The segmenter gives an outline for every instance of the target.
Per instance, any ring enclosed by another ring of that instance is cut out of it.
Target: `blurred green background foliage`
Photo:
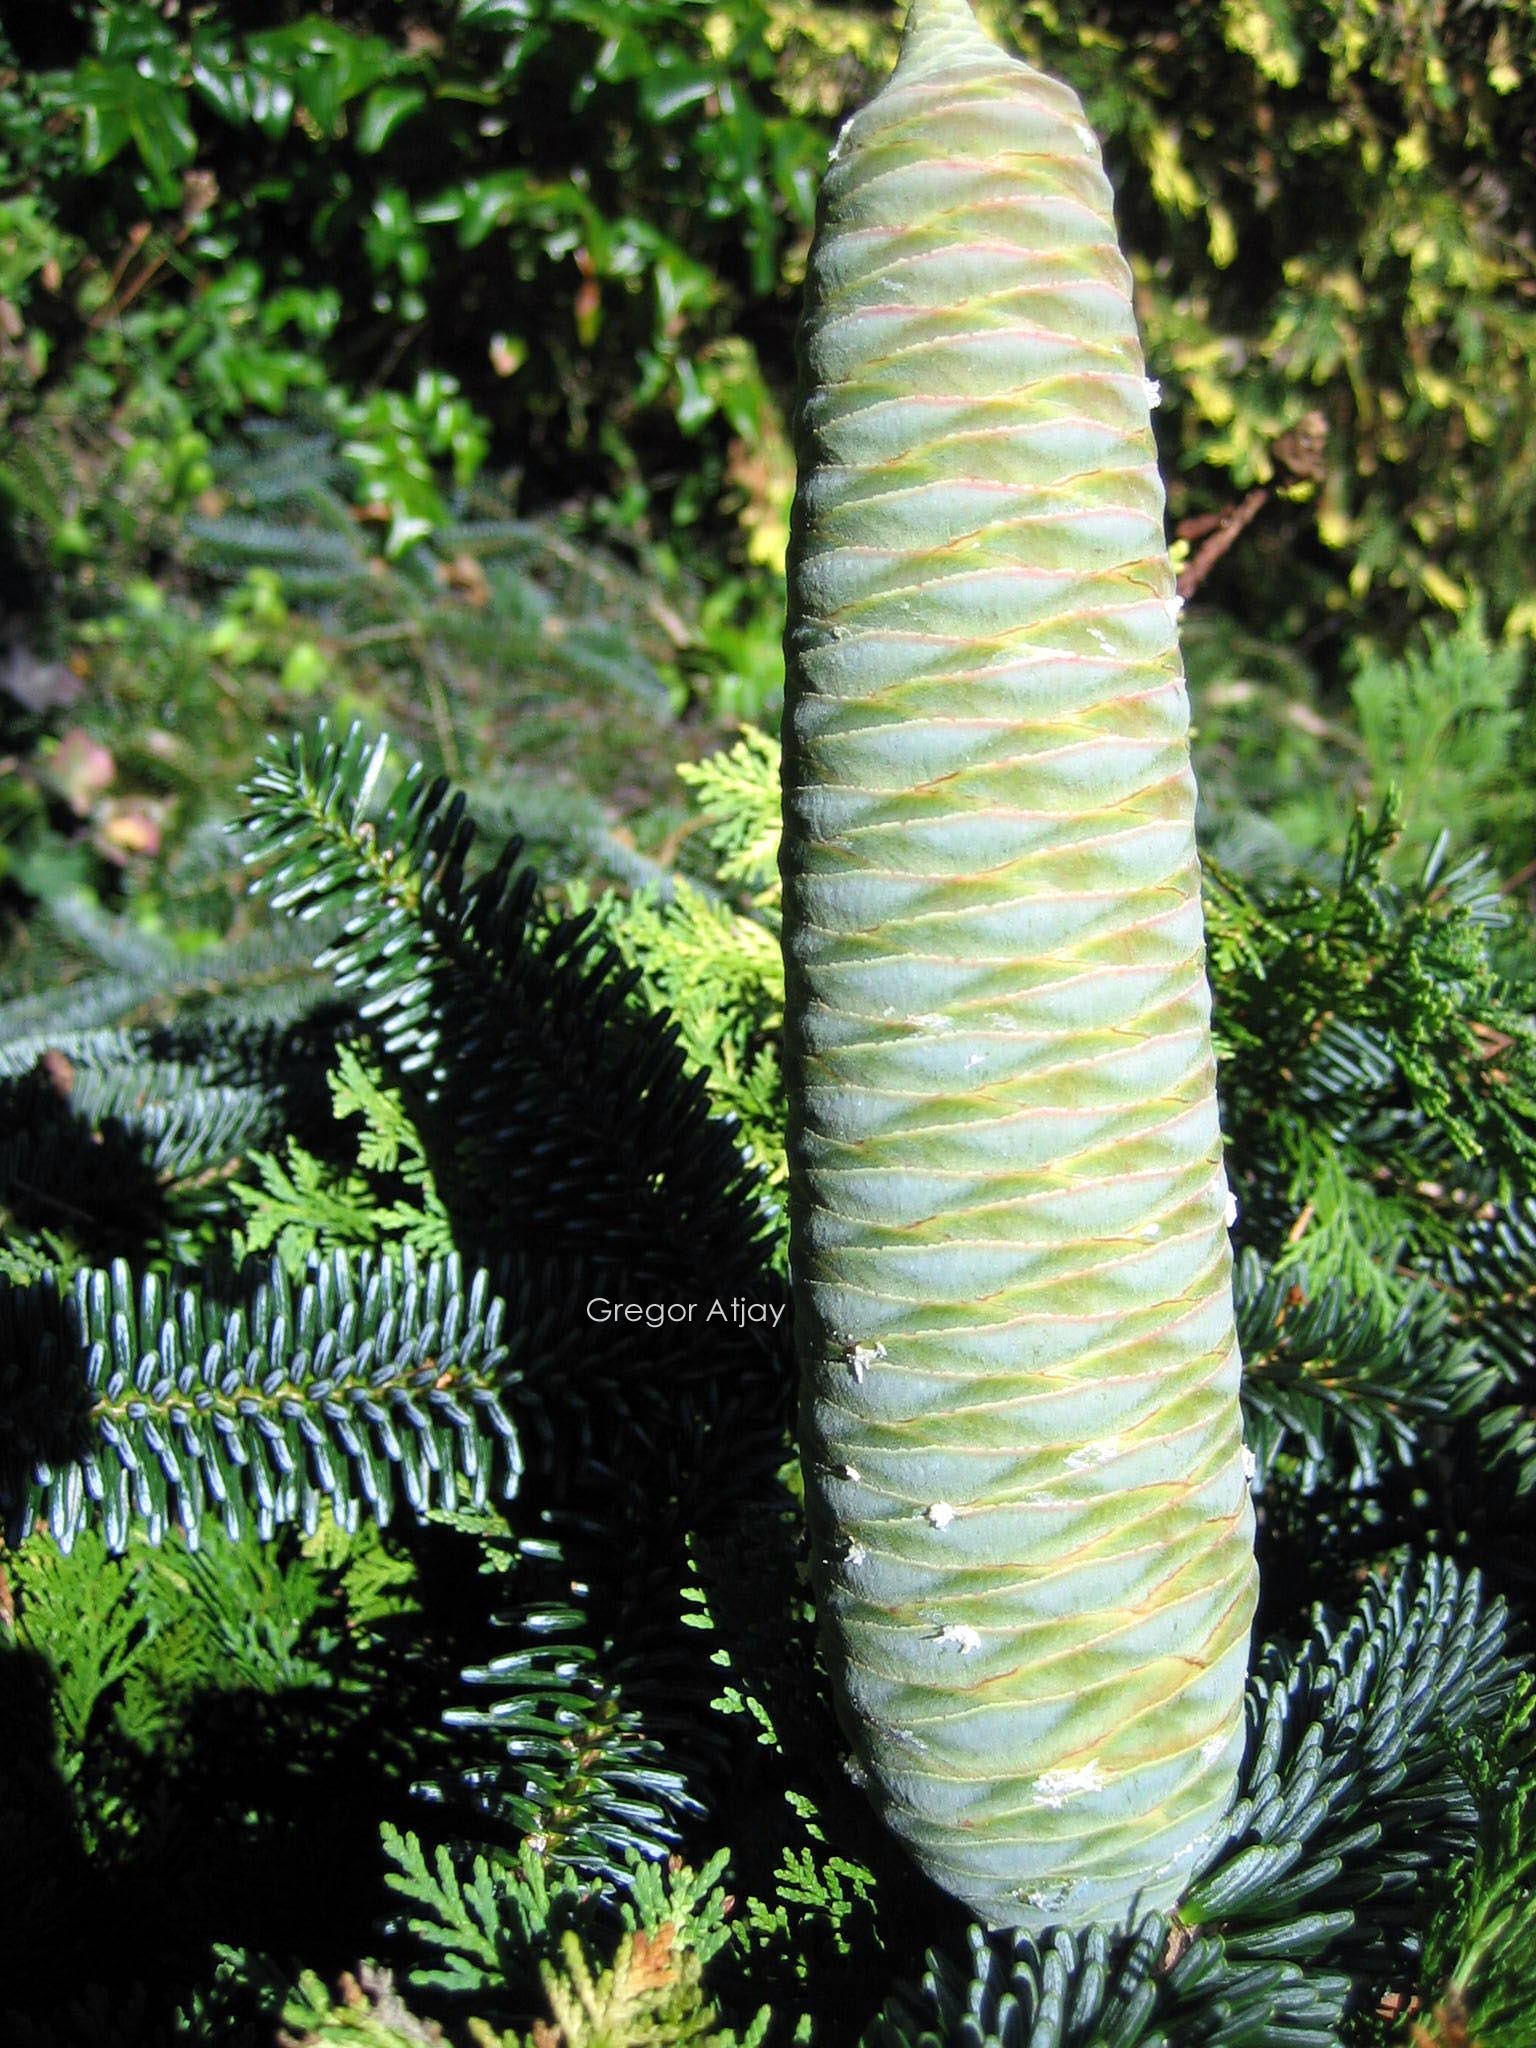
[[[667,864],[691,831],[670,770],[777,714],[797,296],[820,170],[837,127],[894,56],[899,8],[770,0],[339,0],[323,12],[284,0],[76,0],[12,19],[0,45],[0,739],[10,771],[0,803],[0,879],[12,917],[79,890],[209,935],[206,890],[181,904],[172,878],[266,728],[319,707],[375,715],[455,775],[491,784],[536,838]],[[1103,141],[1136,279],[1183,583],[1202,782],[1213,827],[1264,818],[1301,850],[1339,845],[1353,805],[1396,780],[1407,802],[1405,860],[1419,860],[1443,823],[1518,875],[1536,854],[1522,787],[1536,761],[1529,720],[1536,487],[1535,23],[1518,0],[1224,0],[1148,13],[1124,0],[981,1],[999,39],[1075,84]]]

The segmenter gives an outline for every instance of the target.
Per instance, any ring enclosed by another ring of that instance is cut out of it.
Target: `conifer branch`
[[[1299,1654],[1267,1649],[1249,1689],[1250,1745],[1237,1799],[1202,1871],[1173,1917],[1150,1914],[1130,1929],[1061,1929],[1039,1937],[970,1929],[969,1960],[933,1955],[920,1992],[899,1997],[868,2038],[867,2048],[994,2048],[1026,2038],[1032,2048],[1076,2048],[1088,2042],[1122,2048],[1182,2048],[1190,2042],[1225,2048],[1335,2048],[1345,2011],[1413,1973],[1406,1928],[1426,1884],[1475,1841],[1479,1809],[1459,1769],[1455,1743],[1485,1739],[1500,1727],[1517,1675],[1504,1653],[1503,1603],[1485,1603],[1477,1577],[1433,1559],[1405,1567],[1390,1585],[1373,1582],[1343,1625],[1320,1618]]]
[[[467,877],[473,833],[461,799],[412,768],[376,802],[386,756],[356,729],[339,741],[324,724],[268,760],[249,786],[252,860],[270,863],[260,880],[276,907],[303,918],[334,907],[343,914],[342,937],[320,957],[342,989],[359,991],[359,1008],[399,1073],[418,1074],[427,1102],[450,1114],[460,1207],[474,1216],[478,1243],[507,1238],[624,1264],[634,1280],[709,1276],[711,1288],[763,1275],[768,1220],[758,1181],[727,1126],[710,1116],[703,1079],[687,1077],[675,1031],[666,1015],[636,1016],[628,1001],[637,977],[581,918],[553,921],[545,914],[514,842],[478,880]]]
[[[466,1288],[456,1257],[421,1268],[408,1250],[400,1257],[312,1257],[303,1286],[294,1289],[275,1261],[236,1306],[221,1304],[205,1284],[133,1276],[125,1262],[80,1274],[62,1297],[51,1278],[22,1287],[0,1281],[0,1409],[12,1426],[0,1491],[9,1542],[18,1542],[41,1519],[66,1549],[87,1517],[100,1523],[111,1550],[121,1550],[135,1524],[159,1542],[174,1522],[194,1547],[205,1513],[216,1512],[233,1536],[251,1519],[264,1540],[289,1521],[314,1531],[322,1498],[349,1528],[363,1500],[380,1523],[390,1518],[396,1483],[419,1516],[434,1504],[484,1503],[499,1464],[501,1492],[511,1493],[522,1465],[506,1403],[510,1377],[503,1308],[481,1272]]]
[[[1470,1340],[1455,1332],[1447,1299],[1422,1281],[1402,1301],[1351,1298],[1338,1288],[1312,1293],[1304,1268],[1267,1266],[1251,1246],[1240,1255],[1235,1272],[1235,1301],[1245,1369],[1243,1400],[1246,1439],[1262,1486],[1284,1453],[1299,1460],[1299,1482],[1304,1493],[1320,1483],[1374,1485],[1386,1463],[1410,1464],[1434,1425],[1445,1423],[1484,1381]]]

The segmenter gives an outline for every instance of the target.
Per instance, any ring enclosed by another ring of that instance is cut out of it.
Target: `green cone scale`
[[[813,1563],[840,1714],[879,1809],[933,1878],[996,1924],[1084,1923],[1175,1902],[1236,1781],[1255,1575],[1195,844],[1185,696],[1147,382],[1098,148],[1072,92],[998,51],[960,0],[915,0],[895,75],[843,131],[827,175],[807,280],[787,654],[785,829],[792,1252]]]

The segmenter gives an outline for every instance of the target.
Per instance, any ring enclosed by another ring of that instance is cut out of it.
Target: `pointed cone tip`
[[[979,23],[969,0],[911,0],[903,29],[899,60],[908,72],[951,60],[968,49],[972,54],[984,51],[997,58],[999,48]]]
[[[986,38],[969,0],[911,0],[904,25],[903,47],[937,33],[958,34]]]

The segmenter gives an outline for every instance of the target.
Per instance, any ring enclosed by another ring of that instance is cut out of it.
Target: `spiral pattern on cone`
[[[1255,1577],[1195,843],[1187,711],[1144,367],[1098,148],[1072,92],[995,49],[961,0],[916,0],[895,75],[841,136],[823,191],[803,318],[786,703],[784,855],[793,1268],[814,1570],[840,1713],[883,1813],[930,1875],[990,1921],[1039,1927],[1171,1904],[1229,1800],[1237,1769]]]

